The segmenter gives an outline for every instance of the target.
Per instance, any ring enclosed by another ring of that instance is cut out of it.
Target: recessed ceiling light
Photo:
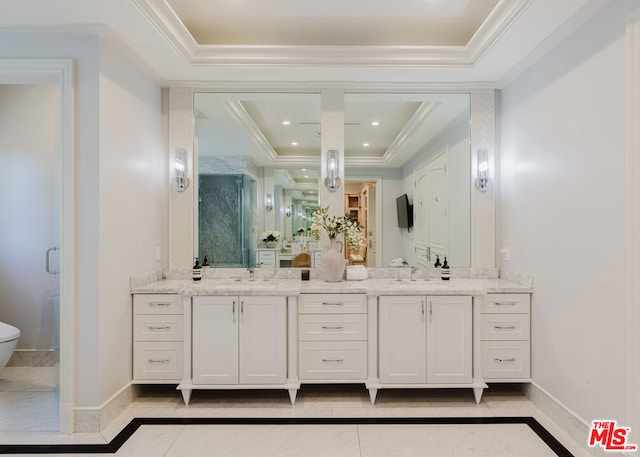
[[[308,175],[304,175],[304,178],[309,178],[309,176]]]
[[[286,120],[285,120],[281,123],[286,126],[289,125],[290,125],[290,121]]]
[[[368,147],[371,145],[368,143],[363,143],[363,147]]]
[[[298,142],[292,142],[291,145],[293,146],[297,146],[298,144]]]
[[[302,170],[301,168],[301,171],[305,171],[307,170],[303,168]]]
[[[378,126],[380,125],[379,121],[374,121],[370,124],[373,126]]]

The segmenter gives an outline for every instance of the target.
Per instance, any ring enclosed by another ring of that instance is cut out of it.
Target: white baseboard
[[[97,408],[85,407],[77,407],[74,411],[74,431],[77,433],[93,433],[102,431],[116,418],[127,409],[128,406],[134,401],[137,396],[137,390],[136,386],[129,383],[119,391]]]
[[[590,435],[591,423],[586,421],[557,399],[543,388],[534,382],[525,385],[525,391],[528,398],[539,410],[557,425],[572,439],[582,447],[584,451],[596,457],[611,457],[612,453],[604,451],[601,447],[590,448],[587,443]],[[628,455],[624,453],[615,453],[615,455]]]

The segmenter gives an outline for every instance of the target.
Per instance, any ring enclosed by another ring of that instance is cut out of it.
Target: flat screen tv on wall
[[[397,204],[397,208],[398,226],[402,228],[410,228],[413,224],[413,205],[410,205],[409,203],[407,194],[403,194],[396,199]]]

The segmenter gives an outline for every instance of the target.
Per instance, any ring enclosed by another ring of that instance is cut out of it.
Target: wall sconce
[[[265,203],[265,208],[267,212],[269,212],[273,210],[273,201],[272,194],[266,194]]]
[[[175,151],[175,179],[174,184],[178,192],[184,192],[189,185],[189,180],[186,176],[187,162],[187,154],[184,149],[180,148]]]
[[[292,213],[291,211],[291,207],[290,206],[286,206],[286,211],[285,213],[286,217],[291,217]]]
[[[327,150],[327,176],[325,179],[325,186],[330,190],[328,191],[334,192],[340,185],[341,181],[338,175],[339,173],[338,154],[338,150]]]
[[[488,186],[489,180],[489,170],[488,151],[484,149],[479,149],[477,153],[476,176],[475,185],[480,192],[486,192]]]

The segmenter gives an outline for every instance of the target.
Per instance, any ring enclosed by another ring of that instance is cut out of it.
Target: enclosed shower
[[[228,174],[199,174],[199,194],[198,255],[201,261],[206,257],[211,267],[246,268],[255,266],[256,224],[256,182],[250,175]]]

